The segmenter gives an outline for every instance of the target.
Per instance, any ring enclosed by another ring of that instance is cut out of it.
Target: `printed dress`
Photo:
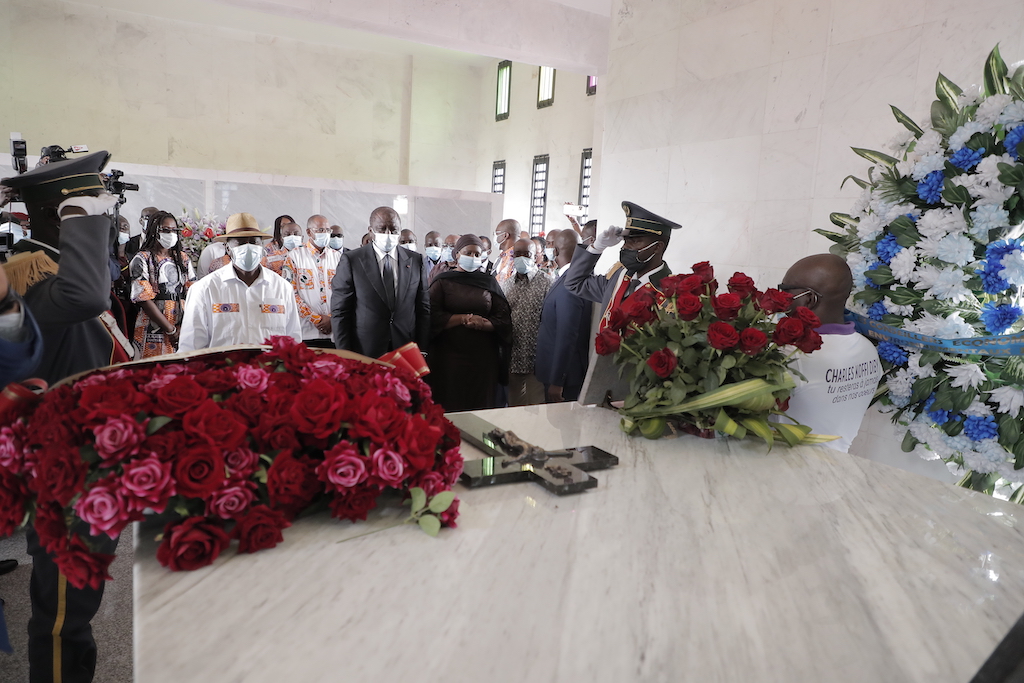
[[[181,322],[186,288],[197,279],[190,261],[184,257],[186,273],[182,273],[170,255],[156,260],[150,252],[141,251],[133,257],[129,267],[131,275],[131,299],[133,303],[140,304],[145,301],[153,301],[169,322],[176,326]],[[140,305],[134,331],[134,343],[139,358],[147,358],[176,352],[175,347],[167,338],[162,328],[151,320],[149,315]]]

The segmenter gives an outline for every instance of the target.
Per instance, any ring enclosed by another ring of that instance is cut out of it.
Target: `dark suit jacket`
[[[411,341],[415,341],[423,352],[427,351],[430,328],[430,314],[427,272],[422,255],[405,249],[396,249],[392,254],[397,260],[398,278],[394,311],[388,307],[379,265],[372,243],[342,254],[332,284],[332,316],[333,336],[336,347],[352,351],[376,358]]]
[[[29,311],[22,301],[23,321],[21,329],[16,332],[11,339],[0,338],[0,387],[6,386],[10,382],[20,380],[30,376],[38,366],[42,356],[43,349],[41,336],[37,324]],[[14,296],[21,302],[21,297]]]
[[[563,386],[563,397],[570,401],[578,398],[587,370],[589,359],[591,321],[593,304],[571,293],[565,286],[566,279],[564,275],[554,281],[544,300],[538,337],[535,365],[535,376],[546,386]]]

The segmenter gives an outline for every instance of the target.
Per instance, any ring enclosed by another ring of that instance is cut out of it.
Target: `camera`
[[[139,184],[125,182],[120,179],[124,176],[124,172],[116,169],[111,169],[110,173],[104,179],[109,193],[123,196],[126,191],[139,191]]]
[[[9,255],[14,245],[14,235],[9,232],[0,232],[0,263],[6,263]]]
[[[21,139],[20,133],[12,133],[10,143],[10,151],[12,159],[12,168],[19,174],[27,172],[27,144],[25,140]]]

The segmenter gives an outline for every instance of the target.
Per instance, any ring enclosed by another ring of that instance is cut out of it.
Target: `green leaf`
[[[427,514],[419,518],[418,523],[421,529],[423,529],[426,533],[432,537],[436,537],[440,531],[441,523],[439,519],[433,515]]]
[[[869,277],[877,284],[881,286],[892,285],[895,281],[890,266],[883,264],[877,268],[864,272]]]
[[[727,370],[735,367],[736,363],[736,357],[732,355],[724,355],[719,366]]]
[[[754,434],[759,437],[767,443],[770,450],[774,443],[774,434],[772,429],[768,426],[767,421],[763,418],[756,418],[750,417],[740,420],[741,424],[746,428],[748,432]]]
[[[850,147],[854,152],[860,156],[874,163],[883,165],[890,168],[894,167],[898,163],[898,159],[883,153],[862,148]]]
[[[149,422],[146,431],[147,435],[151,435],[173,420],[172,418],[165,416],[153,416]]]
[[[1007,89],[1006,85],[1007,66],[1001,57],[998,44],[997,44],[990,53],[987,58],[984,72],[984,88],[986,96],[991,96],[997,94],[1007,94]]]
[[[874,303],[881,301],[886,295],[885,291],[877,289],[869,289],[871,288],[859,291],[854,295],[854,299],[858,301],[862,301],[869,306]]]
[[[947,178],[944,184],[944,188],[941,194],[942,198],[951,204],[962,205],[969,205],[973,201],[967,188],[961,185],[957,185],[952,182],[952,178]]]
[[[1005,185],[1015,186],[1024,184],[1024,165],[1014,164],[998,163],[997,166],[1000,172],[998,176],[998,180]]]
[[[901,450],[908,453],[913,451],[919,442],[908,429],[905,434],[901,444]]]
[[[919,139],[924,133],[924,132],[912,119],[895,106],[890,105],[892,111],[897,121],[903,125]]]
[[[1015,457],[1014,469],[1018,470],[1024,468],[1024,439],[1020,439],[1013,445],[1012,451]]]
[[[937,131],[946,137],[953,134],[957,128],[957,118],[955,113],[950,107],[940,100],[932,101],[931,110],[931,117],[932,127]]]
[[[870,187],[870,183],[856,177],[852,175],[848,175],[842,180],[840,187],[841,190],[844,187],[847,180],[852,180],[862,189],[866,189]]]
[[[841,243],[849,236],[846,234],[818,228],[813,231],[836,243]]]
[[[90,445],[84,445],[79,448],[81,460],[92,465],[100,461],[99,455],[95,448]]]
[[[830,221],[838,227],[850,228],[854,228],[858,225],[859,221],[848,214],[837,212],[830,213]]]
[[[414,487],[409,490],[411,497],[411,511],[414,513],[418,512],[423,509],[426,504],[426,495],[424,490],[419,487]]]
[[[998,442],[1006,448],[1012,448],[1021,437],[1021,431],[1019,421],[1008,414],[1003,414],[998,421],[999,431]]]
[[[947,105],[952,112],[959,111],[958,101],[958,96],[962,93],[962,89],[960,88],[941,73],[940,72],[936,80],[935,91],[937,96],[940,101]]]
[[[898,287],[891,290],[888,295],[893,303],[900,306],[914,305],[922,301],[923,295],[912,289],[905,287]]]
[[[910,400],[913,404],[927,399],[941,380],[941,377],[929,377],[919,379],[915,381],[912,388],[912,392]]]
[[[453,502],[456,494],[452,491],[444,491],[437,494],[430,500],[429,507],[430,512],[438,514],[447,510]]]

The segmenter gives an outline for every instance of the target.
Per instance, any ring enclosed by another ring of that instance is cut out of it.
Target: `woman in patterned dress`
[[[273,237],[265,246],[266,255],[263,265],[270,268],[278,275],[282,275],[282,271],[290,249],[285,246],[284,238],[291,235],[299,235],[301,244],[301,230],[290,215],[281,215],[275,219],[274,224]],[[291,226],[286,230],[282,232],[282,226]]]
[[[190,260],[182,255],[179,237],[180,227],[174,216],[166,212],[158,212],[150,216],[140,251],[132,258],[129,268],[131,275],[131,300],[140,307],[134,333],[134,342],[140,357],[145,358],[176,352],[179,334],[178,324],[181,320],[186,289],[196,278]]]

